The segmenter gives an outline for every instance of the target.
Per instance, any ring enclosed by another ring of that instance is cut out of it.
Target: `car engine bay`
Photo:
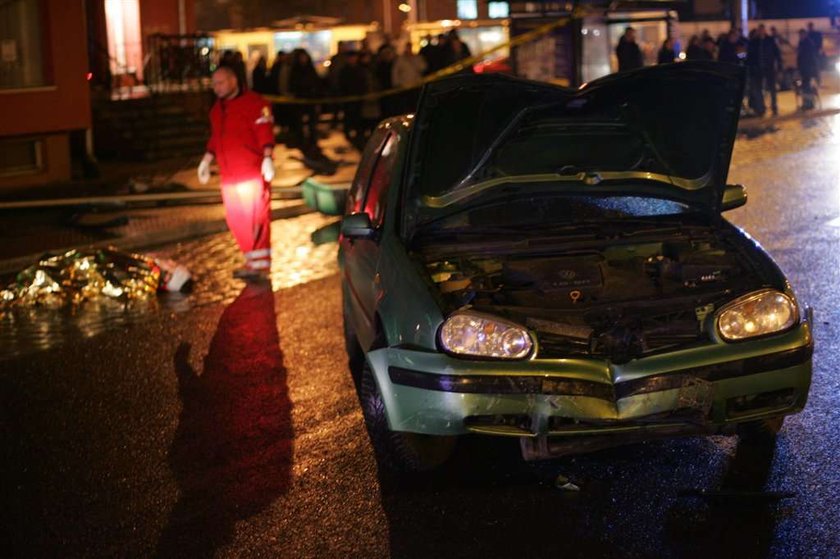
[[[709,340],[706,318],[736,297],[765,285],[754,263],[721,233],[710,228],[699,231],[695,228],[691,233],[672,236],[666,240],[629,242],[604,240],[600,247],[537,253],[508,252],[504,254],[463,255],[455,250],[452,257],[438,258],[444,252],[439,245],[426,256],[426,268],[443,301],[446,313],[465,307],[511,320],[535,332],[538,342],[537,358],[603,357],[619,363],[660,351],[689,346]]]

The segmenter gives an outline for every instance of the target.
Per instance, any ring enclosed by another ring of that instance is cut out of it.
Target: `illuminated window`
[[[457,0],[457,17],[460,19],[477,19],[478,13],[477,0]]]
[[[506,2],[488,2],[488,16],[491,18],[505,18],[509,17],[509,4]]]
[[[0,2],[0,89],[37,87],[46,85],[45,66],[43,58],[41,28],[41,2],[37,0],[8,0]]]
[[[108,52],[110,59],[110,70],[113,76],[128,74],[142,80],[143,62],[139,4],[137,0],[105,0],[106,27],[108,42]]]

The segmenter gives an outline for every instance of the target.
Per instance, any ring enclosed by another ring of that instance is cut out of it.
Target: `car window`
[[[379,156],[387,131],[385,130],[376,130],[366,145],[359,166],[348,194],[347,203],[345,210],[347,214],[362,212],[363,203],[368,185],[370,181],[371,173]]]
[[[383,221],[388,189],[391,182],[393,168],[397,158],[399,138],[397,134],[391,133],[386,140],[371,175],[370,184],[365,199],[364,210],[369,216],[372,224],[376,227],[380,226]]]

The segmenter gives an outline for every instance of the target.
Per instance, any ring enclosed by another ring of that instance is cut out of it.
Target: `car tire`
[[[439,436],[393,431],[388,426],[384,402],[370,366],[365,362],[362,369],[360,395],[366,427],[380,466],[393,473],[402,474],[414,474],[434,470],[445,464],[454,452],[457,440],[457,436]]]
[[[772,418],[754,421],[745,422],[738,425],[737,432],[742,443],[751,444],[765,444],[774,445],[776,440],[777,435],[783,426],[784,416],[779,416]]]

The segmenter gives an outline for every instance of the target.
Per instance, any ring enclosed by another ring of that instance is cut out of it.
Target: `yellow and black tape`
[[[461,60],[449,66],[423,77],[417,85],[409,87],[392,88],[360,95],[340,96],[317,98],[300,98],[265,94],[261,95],[267,100],[279,104],[309,105],[314,104],[333,104],[372,100],[416,89],[427,83],[455,74],[481,61],[491,54],[505,48],[515,47],[529,42],[549,33],[554,29],[565,25],[569,22],[569,18],[561,18],[555,21],[536,28],[479,54]]]

